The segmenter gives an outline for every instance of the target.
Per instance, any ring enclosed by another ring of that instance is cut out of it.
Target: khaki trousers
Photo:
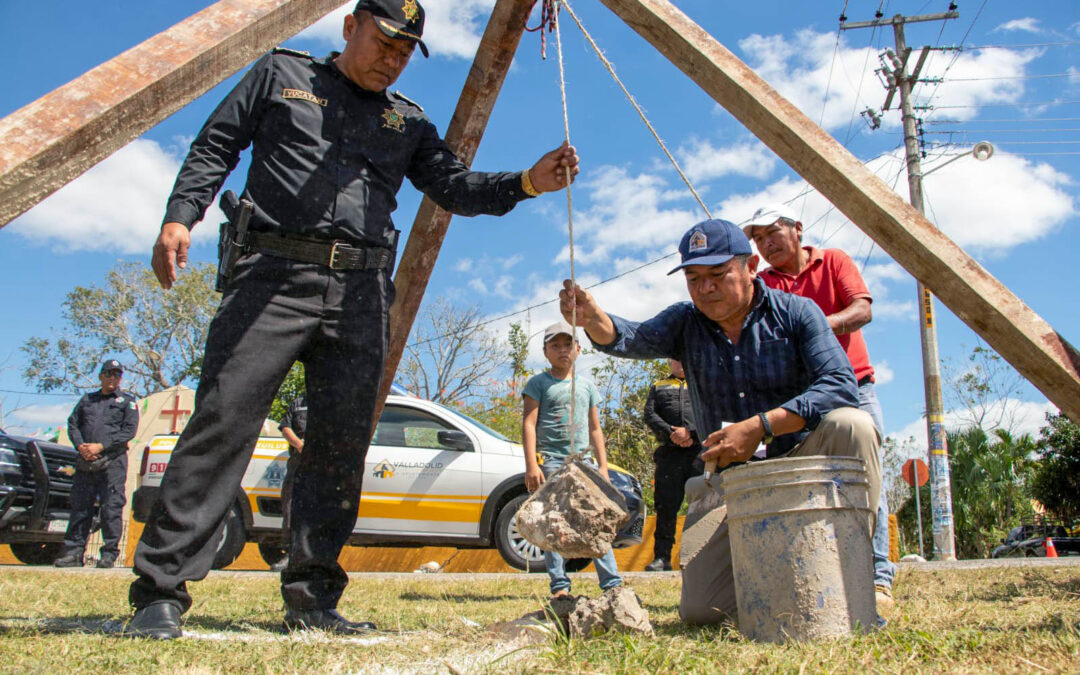
[[[682,566],[682,590],[679,610],[682,620],[692,624],[712,624],[728,619],[736,620],[738,616],[727,520],[725,516],[708,541],[692,561]],[[881,440],[870,415],[856,408],[841,408],[828,413],[819,424],[788,456],[845,456],[862,458],[866,464],[869,483],[870,510],[876,515],[881,488],[881,467],[878,452]],[[700,475],[687,481],[686,490],[690,503],[684,527],[684,531],[714,509],[726,509],[719,478],[714,475],[708,485]],[[764,559],[761,564],[767,566],[770,562]]]

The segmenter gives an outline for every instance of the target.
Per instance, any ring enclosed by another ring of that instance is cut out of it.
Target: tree
[[[305,372],[303,364],[297,361],[292,366],[276,394],[268,417],[275,420],[281,420],[294,400],[306,393]]]
[[[1014,431],[1020,393],[1024,381],[1017,371],[992,350],[979,344],[967,356],[967,363],[959,365],[949,358],[943,361],[944,380],[950,408],[961,416],[960,428],[975,426],[988,430],[999,429]]]
[[[465,402],[481,393],[485,386],[489,386],[491,377],[502,365],[502,346],[499,340],[485,330],[479,307],[457,307],[445,299],[437,299],[434,304],[423,311],[413,335],[413,341],[408,345],[398,373],[406,388],[422,398],[445,404],[457,402]]]
[[[53,329],[53,338],[32,337],[21,347],[29,360],[22,377],[40,392],[67,391],[74,393],[99,387],[97,375],[102,360],[107,357],[119,358],[125,365],[124,388],[140,397],[199,377],[206,334],[218,302],[214,289],[215,266],[208,264],[190,265],[169,292],[161,288],[151,269],[142,263],[120,263],[107,273],[102,286],[77,287],[67,294],[63,307],[64,327],[59,330]]]
[[[600,415],[609,459],[639,478],[645,487],[647,505],[652,506],[652,490],[648,488],[653,471],[652,455],[658,442],[643,420],[643,410],[649,389],[655,381],[667,376],[670,372],[665,360],[636,360],[605,357],[603,362],[592,369],[593,378],[601,395]]]
[[[1038,463],[1032,486],[1033,496],[1046,507],[1049,512],[1068,523],[1080,518],[1080,428],[1062,414],[1053,415],[1047,414],[1046,418],[1049,424],[1041,429],[1041,437],[1038,445],[1042,455]]]
[[[948,433],[948,439],[956,551],[959,558],[986,558],[1010,528],[1034,517],[1030,488],[1036,444],[1029,435],[1016,437],[1001,428],[989,434],[981,428],[972,427],[964,431]],[[912,497],[898,513],[908,542],[915,532],[914,501]],[[928,513],[929,483],[920,493],[924,509],[924,534],[929,541],[930,521]]]

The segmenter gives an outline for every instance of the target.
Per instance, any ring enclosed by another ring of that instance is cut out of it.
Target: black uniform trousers
[[[94,472],[78,470],[74,476],[70,494],[71,514],[64,541],[65,553],[79,555],[84,553],[95,512],[95,503],[99,505],[98,511],[104,545],[100,549],[100,555],[116,558],[119,552],[118,544],[123,530],[123,509],[126,503],[125,486],[127,475],[127,454],[123,453],[115,457],[104,470]]]
[[[654,494],[654,501],[656,512],[656,525],[654,537],[654,558],[670,559],[675,540],[677,516],[684,498],[686,481],[704,472],[693,464],[702,447],[696,444],[688,448],[661,446],[654,454],[655,469]]]
[[[185,612],[192,605],[185,582],[204,578],[211,568],[219,525],[237,498],[240,483],[277,390],[295,359],[305,363],[309,415],[305,446],[297,466],[291,506],[291,559],[280,580],[286,606],[297,610],[334,609],[349,579],[336,560],[355,524],[374,408],[389,339],[388,312],[394,295],[389,270],[334,271],[322,266],[253,253],[239,261],[209,330],[194,412],[183,432],[164,475],[160,492],[135,554],[136,580],[130,588],[130,601],[137,609],[161,600],[176,602]]]

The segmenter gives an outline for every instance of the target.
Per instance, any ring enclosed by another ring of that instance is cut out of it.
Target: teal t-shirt
[[[571,379],[559,380],[546,371],[530,378],[523,391],[523,395],[531,397],[539,403],[536,431],[537,453],[566,456],[570,454]],[[577,375],[575,388],[577,404],[574,414],[575,431],[574,448],[579,452],[589,448],[589,409],[599,405],[600,396],[595,384],[587,378]]]

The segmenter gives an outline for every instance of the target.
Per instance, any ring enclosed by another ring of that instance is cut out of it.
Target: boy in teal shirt
[[[602,475],[608,478],[606,451],[598,413],[599,393],[593,381],[579,375],[573,388],[577,404],[574,408],[574,439],[571,447],[571,369],[581,347],[574,341],[572,327],[563,320],[545,329],[543,352],[550,364],[549,370],[531,377],[523,390],[524,404],[522,434],[526,464],[526,487],[531,492],[537,490],[544,481],[558,471],[572,450],[579,452],[592,447],[598,468]],[[545,565],[550,578],[550,588],[553,597],[568,595],[571,583],[565,569],[565,558],[554,552],[545,552]],[[622,585],[613,553],[610,549],[604,556],[593,560],[598,575],[600,587],[605,590]],[[541,465],[538,456],[544,460]]]

